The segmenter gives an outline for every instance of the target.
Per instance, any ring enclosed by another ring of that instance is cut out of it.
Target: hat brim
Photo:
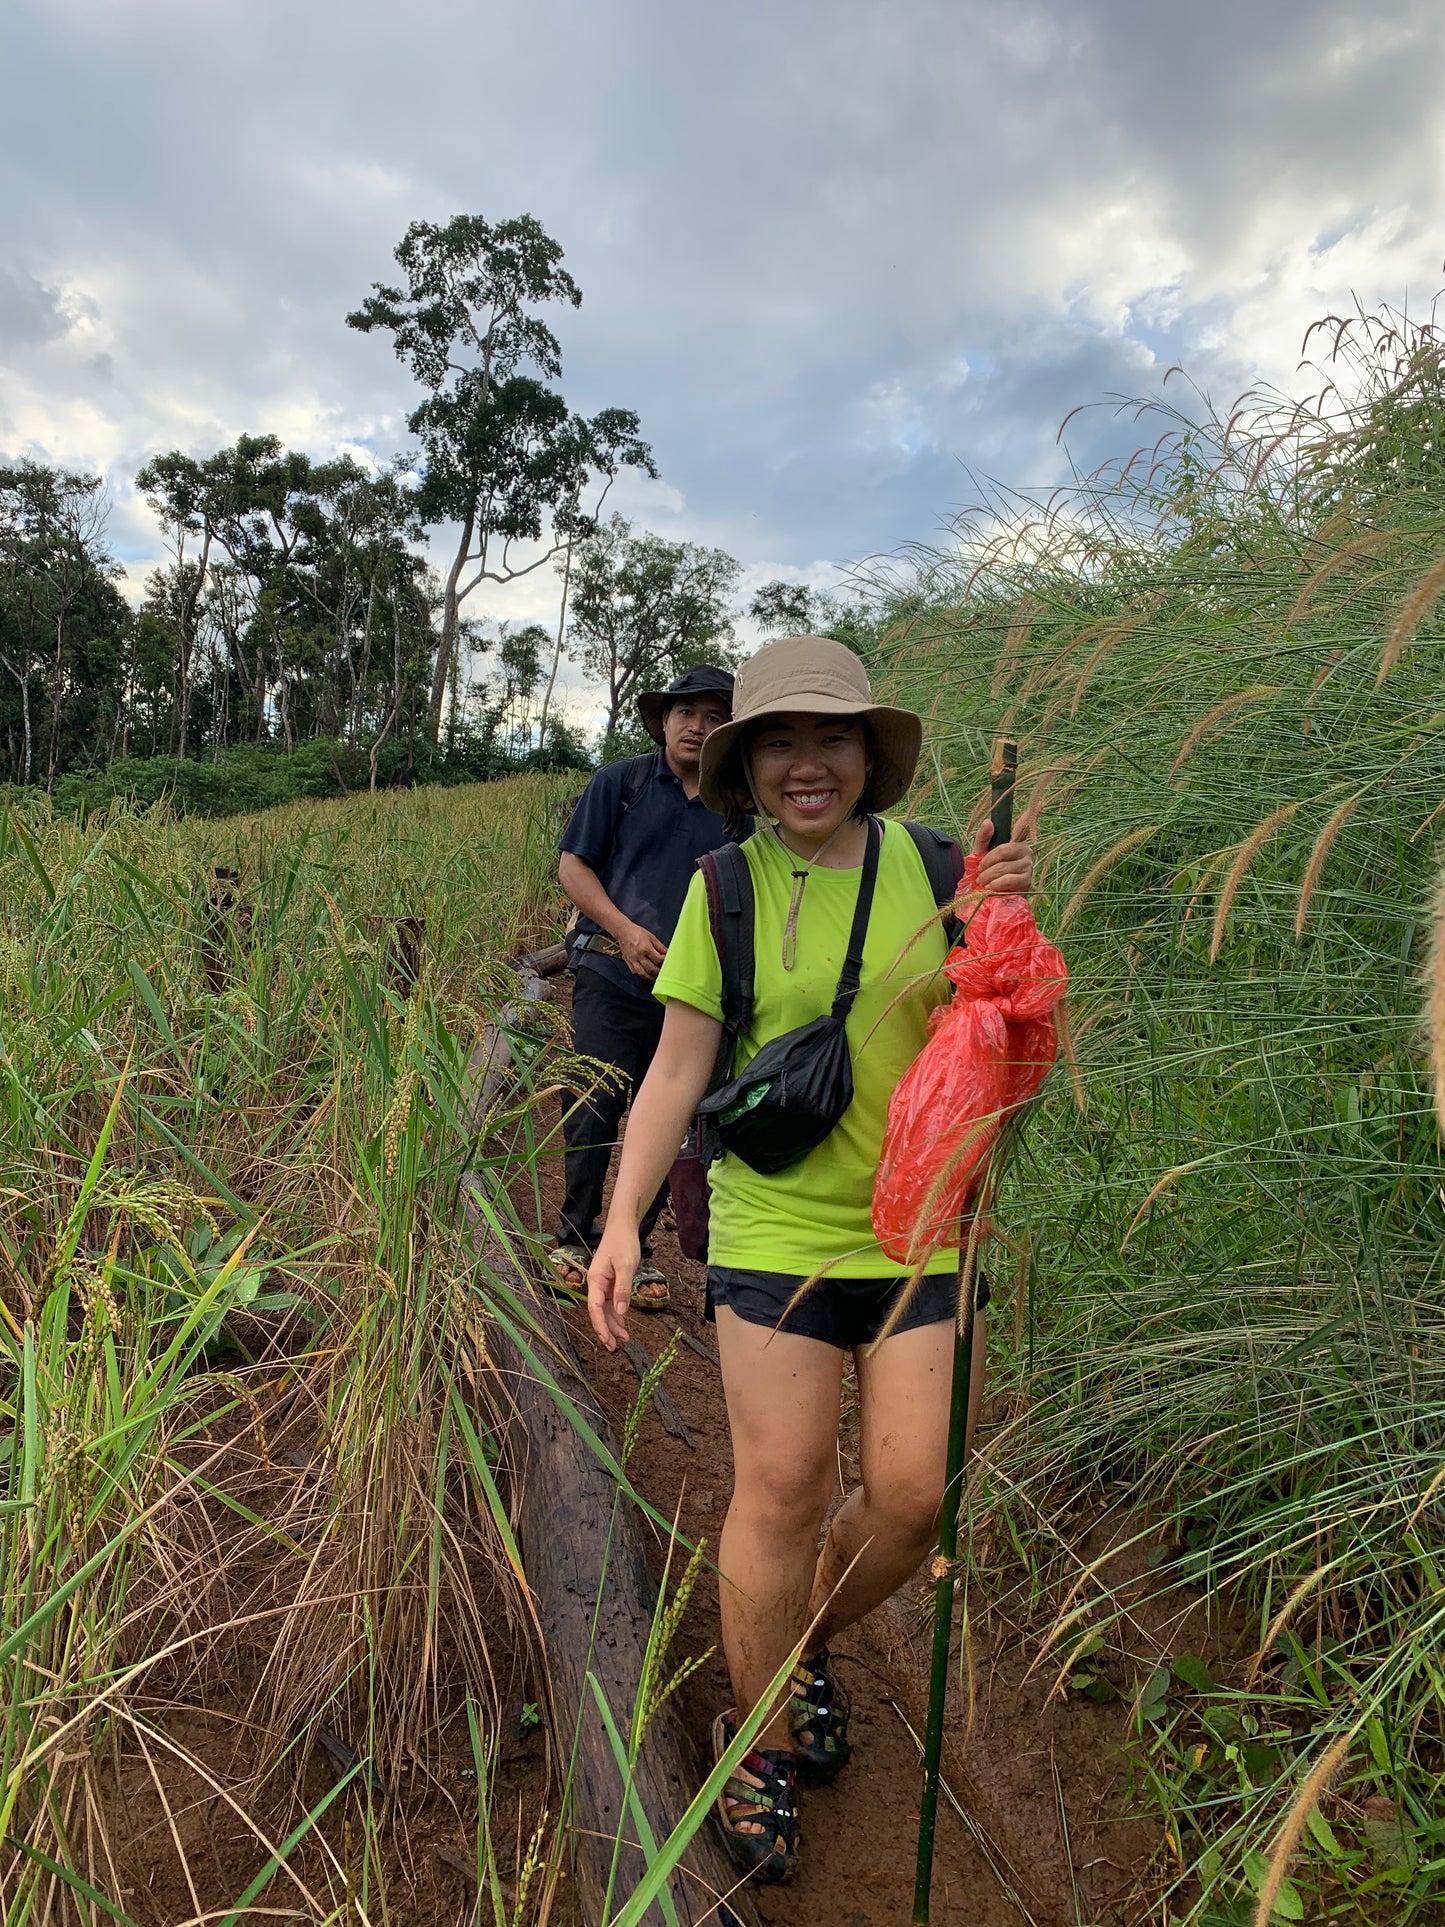
[[[652,739],[661,746],[665,746],[664,722],[668,709],[679,702],[689,701],[698,702],[708,697],[730,709],[732,697],[731,689],[695,689],[691,690],[667,690],[642,693],[636,700],[639,716],[644,728]]]
[[[670,704],[679,699],[664,692],[646,692],[637,697],[637,708],[644,728],[650,737],[660,745],[665,745],[664,720],[666,711]]]
[[[709,734],[702,748],[699,773],[700,796],[706,805],[722,814],[749,797],[739,753],[742,732],[774,715],[803,714],[862,717],[868,721],[875,746],[871,778],[872,806],[881,812],[899,801],[911,787],[921,748],[923,723],[916,713],[884,705],[862,704],[839,699],[835,694],[801,691],[789,693],[786,699],[737,721],[721,725]]]

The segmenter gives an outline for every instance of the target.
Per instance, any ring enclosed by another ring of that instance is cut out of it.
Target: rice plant
[[[508,1921],[546,1918],[556,1878],[555,1821],[516,1859],[511,1808],[492,1830],[499,1743],[525,1673],[499,1673],[498,1642],[529,1668],[527,1634],[503,1637],[520,1611],[485,1336],[493,1281],[482,1274],[458,1227],[457,1186],[477,1155],[467,1105],[467,1059],[507,980],[504,957],[554,923],[544,852],[552,785],[529,778],[477,791],[359,798],[222,823],[188,824],[118,806],[84,823],[50,818],[42,800],[0,812],[0,1906],[7,1923],[241,1918],[254,1904],[294,1908],[310,1919],[385,1917],[423,1879],[384,1813],[451,1784],[459,1759],[476,1775],[470,1802],[489,1891],[509,1881]]]
[[[1312,337],[1322,385],[1307,405],[1259,393],[1222,418],[1201,399],[1139,408],[1143,454],[1045,502],[993,495],[959,523],[953,543],[874,574],[877,668],[889,691],[930,716],[926,807],[961,830],[978,807],[992,737],[1015,735],[1044,821],[1040,925],[1061,935],[1071,970],[1066,1073],[1055,1079],[999,1218],[1015,1295],[1001,1315],[1006,1417],[981,1460],[994,1520],[992,1582],[1052,1603],[1047,1665],[1085,1678],[1080,1656],[1128,1640],[1127,1599],[1074,1551],[1090,1530],[1146,1548],[1152,1584],[1210,1602],[1227,1666],[1122,1682],[1138,1708],[1140,1781],[1165,1821],[1150,1906],[1194,1923],[1309,1917],[1401,1921],[1436,1919],[1445,1893],[1445,1336],[1445,1192],[1419,1018],[1445,800],[1445,343],[1433,328],[1387,314],[1335,321]],[[1442,1009],[1438,953],[1430,1008]]]

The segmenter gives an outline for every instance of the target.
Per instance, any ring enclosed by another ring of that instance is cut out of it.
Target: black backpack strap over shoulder
[[[907,831],[913,841],[925,868],[936,904],[941,908],[953,903],[962,887],[964,879],[964,858],[960,842],[946,833],[913,821],[903,821],[900,827]],[[963,940],[963,924],[951,913],[943,922],[944,932],[951,947]]]
[[[746,856],[738,843],[729,843],[697,859],[705,884],[711,931],[720,962],[723,1035],[712,1085],[731,1078],[738,1040],[751,1022],[755,985],[755,902],[752,879]]]
[[[626,814],[638,800],[655,770],[657,761],[657,752],[646,752],[628,759],[623,772],[619,808],[619,816]]]
[[[844,965],[838,983],[831,1014],[846,1020],[860,987],[863,952],[876,884],[882,836],[878,818],[869,816],[865,854]]]

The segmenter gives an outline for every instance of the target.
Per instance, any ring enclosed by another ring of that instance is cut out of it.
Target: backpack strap
[[[729,843],[696,859],[704,879],[711,931],[721,967],[721,1001],[723,1013],[723,1035],[710,1089],[732,1077],[737,1044],[751,1021],[755,990],[755,901],[752,879],[746,856],[738,844]]]
[[[617,812],[617,822],[621,820],[636,803],[646,787],[655,768],[656,752],[648,752],[625,760]],[[565,798],[560,811],[560,829],[564,834],[585,792],[585,788]]]
[[[644,791],[656,768],[657,751],[643,753],[627,760],[623,773],[618,813],[619,819],[631,809]]]
[[[900,824],[911,837],[923,863],[936,904],[941,909],[953,903],[961,890],[964,879],[964,860],[962,848],[957,839],[931,827],[912,821],[905,821]],[[961,920],[951,912],[943,921],[944,933],[951,948],[963,940],[963,926]]]
[[[837,985],[832,1015],[840,1019],[847,1018],[860,986],[863,951],[875,890],[880,854],[882,832],[877,818],[869,816],[865,854],[845,960]]]

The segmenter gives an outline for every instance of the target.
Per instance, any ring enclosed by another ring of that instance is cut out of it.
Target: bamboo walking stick
[[[939,1781],[952,1626],[960,1501],[971,1437],[970,1423],[982,1390],[983,1344],[976,1345],[976,1241],[972,1236],[964,1243],[959,1270],[959,1315],[952,1368],[950,1418],[938,1552],[935,1562],[935,1617],[924,1760],[925,1777],[920,1813],[913,1916],[914,1927],[926,1927],[930,1919],[930,1900]],[[992,771],[993,848],[1011,840],[1014,790],[1017,778],[1017,745],[1004,741],[996,754]]]

